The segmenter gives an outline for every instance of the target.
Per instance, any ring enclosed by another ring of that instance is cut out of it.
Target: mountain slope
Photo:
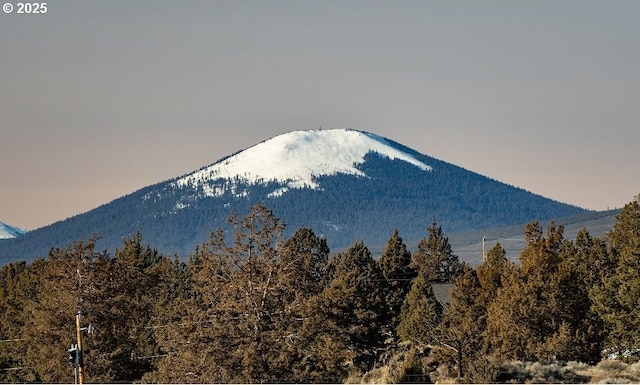
[[[244,215],[254,203],[264,203],[288,224],[288,235],[303,226],[311,227],[316,233],[325,235],[332,248],[343,248],[358,240],[374,245],[384,244],[396,227],[407,242],[413,242],[426,235],[425,229],[435,219],[447,234],[521,224],[533,220],[546,220],[585,213],[581,208],[553,201],[422,154],[391,140],[369,133],[347,129],[295,131],[267,140],[192,173],[142,189],[85,213],[31,232],[21,237],[0,243],[0,257],[5,259],[44,256],[50,247],[60,247],[95,234],[101,237],[98,247],[113,250],[121,245],[123,239],[140,230],[146,241],[163,252],[186,256],[199,244],[207,240],[210,232],[226,225],[226,219],[232,211]]]
[[[278,195],[285,192],[290,188],[319,188],[316,178],[320,176],[343,174],[347,175],[366,176],[357,166],[362,164],[366,155],[371,152],[379,154],[391,159],[398,159],[414,165],[423,170],[431,170],[429,166],[417,160],[412,156],[394,147],[383,138],[373,134],[350,130],[315,130],[311,131],[295,131],[258,144],[248,149],[194,173],[178,179],[173,185],[182,187],[187,186],[193,188],[202,187],[206,196],[221,196],[228,191],[236,192],[233,183],[216,184],[215,180],[237,181],[243,184],[251,185],[278,182],[287,187],[272,193]]]
[[[28,231],[0,222],[0,239],[8,239],[17,237],[22,235],[26,233]]]

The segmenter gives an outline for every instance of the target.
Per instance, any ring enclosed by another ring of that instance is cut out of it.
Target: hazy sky
[[[418,151],[493,178],[563,202],[597,210],[622,206],[640,192],[640,1],[479,1],[362,1],[297,0],[293,1],[48,1],[46,15],[0,14],[0,221],[31,230],[89,210],[148,185],[181,175],[278,134],[297,129],[351,127],[389,137]]]

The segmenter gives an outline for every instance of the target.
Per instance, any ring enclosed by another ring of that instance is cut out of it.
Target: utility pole
[[[485,243],[487,237],[486,236],[482,238],[482,261],[483,263],[486,262],[486,258]]]
[[[84,357],[82,345],[82,338],[81,317],[81,313],[79,310],[76,316],[76,327],[77,343],[78,357],[79,355],[77,368],[78,380],[79,385],[84,383],[83,365],[84,367]]]

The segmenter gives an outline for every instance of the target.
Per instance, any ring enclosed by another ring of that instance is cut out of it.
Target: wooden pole
[[[76,316],[76,320],[77,342],[77,346],[79,358],[78,371],[78,383],[83,385],[84,381],[83,369],[84,361],[84,357],[82,345],[82,341],[81,318],[81,312],[79,311]]]
[[[483,237],[482,240],[482,261],[483,263],[486,262],[486,258],[485,243],[486,237]]]

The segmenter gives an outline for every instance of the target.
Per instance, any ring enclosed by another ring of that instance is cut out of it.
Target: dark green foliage
[[[386,284],[386,302],[388,307],[390,326],[394,330],[399,322],[398,318],[404,299],[411,288],[412,282],[416,275],[415,269],[411,265],[412,257],[397,230],[395,230],[392,236],[389,240],[386,249],[378,261],[379,267]]]
[[[579,256],[592,252],[584,248],[591,243],[585,231],[579,237],[579,248],[575,243],[563,239],[563,228],[551,224],[545,236],[538,223],[531,223],[525,230],[527,246],[521,254],[522,267],[508,269],[502,280],[502,287],[488,308],[487,345],[491,351],[505,358],[525,360],[546,360],[553,358],[569,361],[597,362],[602,346],[601,324],[591,308],[588,266]],[[586,260],[593,261],[595,254]]]
[[[52,249],[47,260],[40,260],[29,266],[20,267],[19,274],[6,281],[6,288],[12,292],[3,303],[8,306],[1,320],[12,323],[13,327],[0,329],[19,341],[11,354],[17,361],[3,363],[2,367],[23,368],[15,371],[0,372],[0,375],[11,375],[5,379],[29,381],[73,382],[73,369],[66,361],[66,352],[70,345],[77,342],[75,316],[78,311],[82,312],[82,327],[93,325],[98,332],[84,338],[83,344],[85,380],[93,382],[128,381],[139,380],[144,373],[154,369],[153,361],[141,357],[157,355],[159,351],[148,326],[153,322],[156,308],[163,298],[170,298],[173,294],[167,290],[158,266],[165,261],[156,251],[141,244],[142,237],[138,234],[125,242],[123,249],[116,251],[116,257],[111,259],[106,252],[96,252],[94,240],[76,243],[64,249]],[[6,346],[11,349],[12,345],[0,344],[0,353]],[[16,307],[19,299],[20,309]],[[12,267],[13,272],[19,271]]]
[[[29,265],[24,262],[18,262],[3,266],[0,272],[0,342],[0,364],[0,368],[17,369],[0,371],[0,383],[17,382],[28,382],[41,381],[37,371],[31,365],[25,354],[25,343],[22,332],[26,326],[32,323],[32,315],[25,310],[32,299],[38,295],[38,287],[45,264],[43,260],[39,260]]]
[[[292,291],[287,294],[290,301],[304,301],[321,291],[326,284],[327,276],[326,271],[328,262],[329,250],[326,240],[322,238],[318,238],[312,230],[307,228],[300,228],[290,239],[286,240],[280,248],[280,268],[278,272],[279,277],[286,282],[285,287]]]
[[[362,242],[357,242],[346,251],[333,257],[330,262],[329,269],[331,273],[331,280],[321,296],[320,312],[329,326],[335,328],[334,332],[339,336],[342,344],[350,351],[349,355],[354,366],[361,370],[368,370],[375,360],[377,353],[377,349],[381,347],[384,340],[382,330],[386,314],[386,307],[384,295],[384,280],[376,262],[372,258],[369,251]]]
[[[605,260],[606,266],[602,282],[593,288],[592,297],[595,303],[595,309],[604,322],[608,335],[606,340],[609,353],[621,356],[626,356],[640,348],[640,202],[640,195],[622,209],[613,230],[609,235],[611,246],[611,259]]]
[[[413,282],[411,289],[406,298],[401,310],[400,321],[397,328],[397,332],[401,339],[407,341],[411,341],[421,345],[436,343],[438,335],[438,327],[440,323],[444,309],[435,296],[431,285],[422,273]]]
[[[477,267],[477,274],[481,287],[484,301],[486,307],[497,295],[498,291],[503,285],[503,276],[510,267],[511,263],[507,260],[505,251],[499,243],[497,243],[487,254],[486,259],[481,265]]]
[[[482,356],[483,334],[485,330],[487,318],[486,307],[480,283],[476,271],[464,263],[461,268],[462,273],[455,281],[451,296],[451,300],[446,309],[435,340],[440,346],[440,353],[447,364],[452,368],[457,368],[457,378],[461,379],[466,376],[473,382],[475,371],[466,369]]]
[[[153,361],[139,358],[158,355],[159,351],[153,336],[153,332],[150,328],[156,305],[162,296],[169,296],[173,294],[159,291],[165,288],[159,284],[165,282],[157,265],[163,260],[156,250],[142,244],[142,235],[138,233],[125,241],[122,249],[116,249],[114,258],[110,259],[99,273],[98,279],[104,281],[102,285],[91,282],[97,289],[93,294],[94,307],[86,310],[86,322],[94,325],[100,332],[87,338],[95,352],[91,356],[87,353],[88,362],[102,361],[104,366],[101,370],[110,376],[105,378],[112,381],[132,381],[139,380],[143,374],[153,369]],[[107,325],[117,325],[117,327],[104,327]]]
[[[521,254],[522,267],[513,269],[510,274],[503,278],[502,287],[494,301],[490,304],[487,335],[489,343],[496,353],[507,358],[527,360],[545,360],[555,353],[548,350],[545,345],[548,339],[552,337],[560,325],[556,325],[558,307],[553,294],[560,288],[549,284],[558,270],[563,229],[552,224],[549,228],[545,237],[541,228],[537,223],[531,223],[525,230],[526,247]]]
[[[22,331],[28,348],[26,354],[30,365],[36,369],[41,380],[45,382],[71,382],[73,378],[73,371],[65,359],[66,351],[72,343],[76,342],[76,328],[75,315],[80,310],[85,315],[96,315],[105,308],[101,305],[109,299],[103,289],[107,282],[106,275],[109,258],[106,253],[96,252],[94,239],[86,242],[78,242],[64,249],[52,250],[41,273],[37,293],[26,306],[32,317]],[[107,382],[113,379],[108,362],[103,355],[110,353],[96,349],[95,340],[87,340],[83,348],[87,360],[86,371],[87,378],[99,382]],[[105,328],[117,328],[118,324],[111,324]]]
[[[459,275],[461,267],[457,256],[453,254],[452,249],[447,237],[445,237],[441,227],[434,221],[428,229],[429,236],[427,239],[422,238],[418,244],[417,250],[413,255],[415,269],[421,274],[430,282],[451,282]]]

